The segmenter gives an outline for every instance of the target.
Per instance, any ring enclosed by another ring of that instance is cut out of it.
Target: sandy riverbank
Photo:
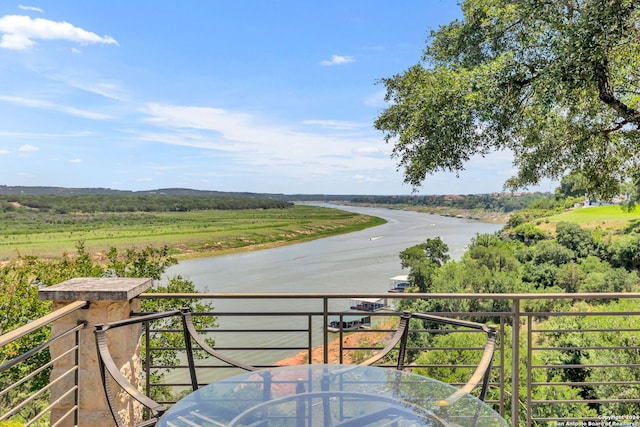
[[[342,348],[347,348],[370,347],[383,345],[393,336],[393,332],[374,332],[362,331],[344,334],[342,341]],[[354,350],[344,351],[342,360],[340,360],[340,339],[336,338],[328,344],[328,364],[356,364],[374,355],[374,352],[370,350]],[[310,363],[317,364],[324,363],[324,346],[320,345],[312,348],[312,358],[309,362],[308,351],[304,350],[291,357],[279,361],[274,365],[281,366],[298,365]],[[386,325],[376,327],[382,329],[387,329]]]

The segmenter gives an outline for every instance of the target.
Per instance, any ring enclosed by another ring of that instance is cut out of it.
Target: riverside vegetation
[[[339,210],[266,199],[250,198],[188,196],[80,195],[31,195],[27,196],[0,196],[0,260],[7,260],[18,255],[35,255],[49,258],[58,257],[81,240],[85,249],[101,259],[110,247],[121,249],[168,245],[171,255],[179,258],[214,255],[233,251],[295,243],[332,235],[350,232],[385,223],[382,219]]]
[[[411,291],[433,293],[553,293],[569,295],[578,292],[640,292],[640,213],[625,211],[619,206],[602,206],[562,211],[558,209],[539,210],[525,210],[515,213],[501,232],[494,235],[477,235],[460,261],[449,260],[446,245],[439,239],[429,239],[423,243],[407,249],[400,254],[402,265],[410,270]],[[571,404],[538,405],[533,408],[533,416],[568,418],[611,416],[633,416],[640,413],[640,403],[629,401],[640,398],[640,387],[632,382],[640,376],[640,355],[634,347],[638,345],[637,332],[640,322],[637,316],[580,316],[537,318],[534,325],[537,330],[559,331],[539,338],[538,347],[566,349],[534,352],[533,365],[567,365],[567,369],[536,370],[531,380],[537,383],[566,383],[560,387],[533,387],[532,398],[538,400],[570,399]],[[579,301],[561,297],[543,302],[527,301],[521,309],[531,312],[565,311],[585,314],[591,312],[632,312],[637,310],[637,300],[604,301],[600,300]],[[422,312],[510,312],[510,302],[498,300],[402,300],[401,309]],[[416,355],[414,360],[421,365],[452,364],[473,365],[478,363],[480,354],[470,351],[427,352]],[[429,342],[412,342],[417,347],[435,346],[443,348],[482,347],[481,336],[445,334],[428,337]],[[431,368],[415,370],[419,373],[451,383],[463,383],[466,379],[464,370]],[[572,365],[586,364],[606,366],[614,362],[629,367],[603,368],[568,368]],[[526,331],[522,330],[520,366],[526,366]],[[511,350],[505,352],[506,379],[511,375]],[[521,370],[520,396],[527,396],[525,371]],[[624,397],[629,400],[606,404],[598,400]],[[597,328],[619,329],[617,333],[592,333]],[[496,323],[499,319],[487,317],[478,321]],[[511,325],[505,325],[507,336],[511,335]],[[497,395],[490,395],[488,399],[498,399]]]

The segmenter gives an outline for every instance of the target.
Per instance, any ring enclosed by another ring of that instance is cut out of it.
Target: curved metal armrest
[[[406,347],[406,341],[411,314],[406,312],[401,315],[398,327],[392,338],[382,350],[370,358],[360,363],[360,365],[369,366],[386,356],[390,351],[394,349],[399,342],[402,342],[399,348],[400,353],[398,357],[399,361],[404,359]]]
[[[442,406],[450,405],[466,394],[471,393],[482,381],[482,385],[479,398],[484,400],[489,384],[489,378],[492,361],[496,345],[497,332],[495,327],[475,322],[422,313],[414,313],[406,312],[401,315],[400,322],[396,331],[389,343],[377,354],[361,363],[361,365],[370,365],[378,361],[384,357],[400,343],[398,350],[397,370],[404,370],[408,334],[409,330],[409,321],[413,318],[446,325],[457,326],[465,328],[484,332],[487,336],[483,354],[481,359],[473,374],[461,389],[444,400],[440,402]]]
[[[113,359],[107,345],[106,332],[110,329],[126,326],[177,315],[180,311],[173,311],[134,318],[108,324],[100,324],[95,326],[95,334],[98,357],[102,382],[110,409],[115,422],[118,427],[123,427],[124,425],[118,414],[118,410],[115,403],[116,401],[108,376],[110,376],[118,385],[123,390],[140,403],[149,409],[153,415],[153,418],[137,425],[138,427],[147,426],[152,426],[156,424],[157,420],[167,409],[164,405],[159,404],[147,396],[135,387],[120,371]]]
[[[192,337],[197,344],[205,351],[212,356],[221,361],[230,365],[249,371],[256,371],[258,368],[235,360],[229,357],[224,355],[207,344],[203,337],[199,334],[194,325],[191,312],[184,310],[181,312],[184,323],[185,330],[188,336]],[[187,343],[188,349],[190,348],[190,343]],[[187,336],[185,336],[185,341],[187,341]]]
[[[464,386],[446,399],[440,402],[441,406],[446,406],[452,404],[466,394],[470,393],[482,382],[482,386],[479,397],[483,402],[489,385],[489,378],[492,361],[496,345],[497,332],[495,327],[476,322],[468,321],[421,313],[413,313],[412,317],[419,319],[431,321],[438,323],[474,329],[486,333],[487,339],[482,357],[474,372]]]
[[[239,362],[220,353],[207,344],[203,337],[198,333],[193,323],[192,314],[187,310],[175,310],[165,312],[143,315],[120,321],[96,325],[95,334],[100,368],[103,385],[110,409],[117,426],[123,427],[124,425],[118,414],[115,396],[107,376],[111,377],[119,387],[140,403],[149,409],[153,415],[153,418],[136,426],[138,427],[155,425],[158,419],[168,408],[156,402],[137,389],[127,378],[123,376],[109,351],[106,334],[108,330],[126,326],[134,325],[161,319],[180,316],[182,323],[182,329],[187,355],[187,360],[193,391],[197,390],[198,388],[191,338],[205,351],[214,357],[230,365],[249,371],[254,371],[258,368]]]
[[[437,323],[464,327],[481,331],[488,333],[492,327],[484,324],[470,321],[466,321],[457,319],[434,315],[422,313],[411,313],[411,317],[418,319],[431,321]]]
[[[127,319],[108,323],[100,324],[95,325],[96,329],[105,330],[112,329],[120,327],[143,323],[179,315],[182,312],[179,310],[170,310],[172,311],[161,312],[137,316]]]
[[[484,401],[489,383],[489,378],[492,361],[496,343],[496,338],[497,332],[495,327],[487,326],[487,340],[482,357],[476,369],[468,381],[457,391],[442,401],[438,402],[438,406],[447,406],[451,405],[465,395],[471,393],[478,385],[482,381],[482,386],[479,398],[479,400]]]

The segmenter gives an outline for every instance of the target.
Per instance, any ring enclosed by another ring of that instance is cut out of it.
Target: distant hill
[[[136,191],[120,190],[105,188],[74,188],[58,187],[36,186],[12,186],[0,185],[0,195],[157,195],[180,196],[214,196],[219,197],[223,196],[234,197],[269,197],[269,194],[263,194],[244,192],[230,192],[208,191],[180,188],[172,188],[143,191]]]
[[[109,195],[132,194],[134,193],[130,191],[115,190],[104,188],[72,188],[54,187],[32,186],[12,186],[0,185],[0,195],[70,195],[77,194],[100,195]]]
[[[168,188],[143,191],[135,191],[117,190],[105,188],[75,188],[30,186],[12,186],[0,185],[0,196],[59,195],[68,196],[77,195],[152,196],[226,198],[239,199],[254,198],[283,202],[328,202],[347,203],[365,205],[393,205],[399,207],[415,206],[424,207],[437,207],[461,209],[467,210],[478,209],[501,212],[510,212],[522,209],[539,199],[550,199],[554,195],[549,193],[500,193],[457,195],[345,195],[319,194],[291,194],[211,191],[182,188]]]
[[[185,188],[169,188],[141,191],[136,191],[120,190],[105,188],[74,188],[39,186],[14,186],[0,185],[0,195],[139,195],[185,196],[222,197],[229,197],[240,198],[244,197],[257,198],[264,198],[287,201],[350,201],[356,198],[367,197],[363,195],[341,195],[319,194],[297,194],[289,195],[278,193],[227,192],[189,189]]]

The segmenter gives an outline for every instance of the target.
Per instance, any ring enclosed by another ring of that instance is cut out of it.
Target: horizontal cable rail
[[[52,337],[49,330],[51,324],[88,305],[87,301],[75,301],[47,315],[0,336],[0,347],[7,348],[14,346],[22,351],[9,360],[5,359],[0,367],[0,422],[9,420],[19,422],[24,426],[57,425],[70,419],[72,425],[77,425],[77,413],[79,393],[78,374],[79,332],[87,326],[84,322],[58,332]],[[64,399],[70,399],[76,402],[57,423],[51,423],[48,418],[52,410]],[[49,377],[54,365],[64,359],[73,361],[67,368],[59,371],[55,379]],[[72,383],[57,400],[49,401],[52,387],[67,387],[68,382]],[[60,345],[65,349],[56,357],[50,360],[49,351],[53,344]],[[30,336],[37,333],[41,334],[30,343]],[[44,335],[45,339],[42,343],[38,341]]]
[[[51,323],[73,312],[86,307],[87,303],[86,301],[76,301],[65,306],[45,316],[44,316],[0,336],[0,347],[4,346]]]

